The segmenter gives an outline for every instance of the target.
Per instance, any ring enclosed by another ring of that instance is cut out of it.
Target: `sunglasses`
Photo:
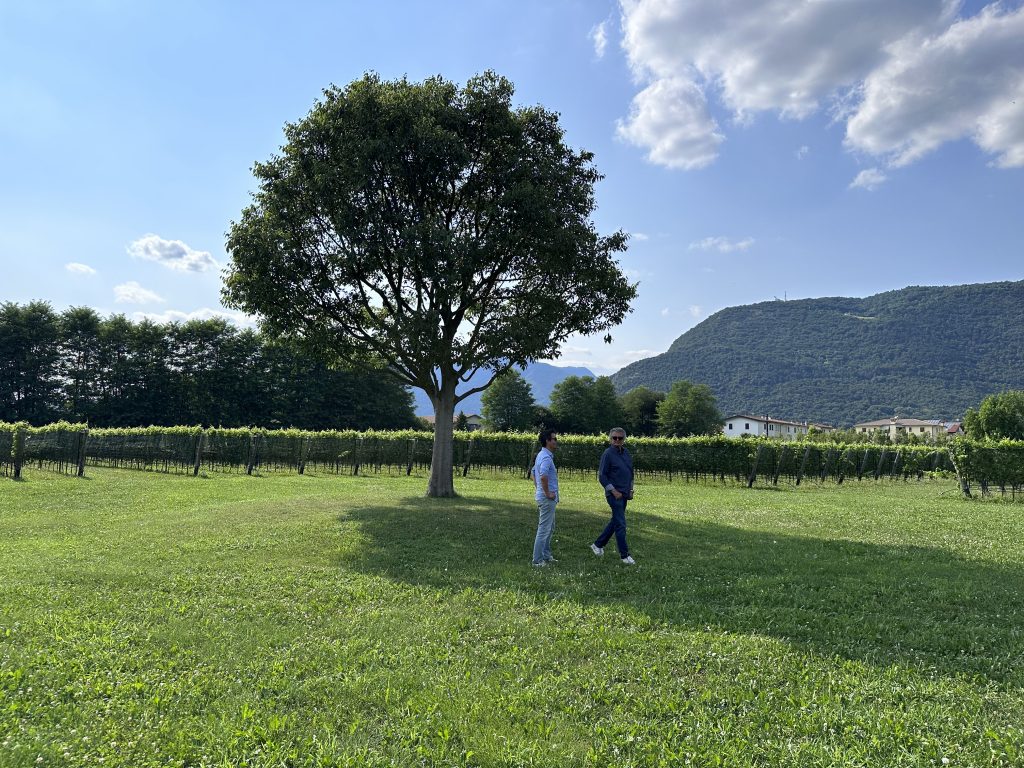
[[[625,440],[625,436],[612,436],[611,439],[613,441],[623,441]]]

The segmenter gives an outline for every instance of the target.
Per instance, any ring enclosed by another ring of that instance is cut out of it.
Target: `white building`
[[[893,440],[906,436],[915,435],[922,439],[934,441],[941,436],[945,437],[950,424],[941,420],[926,420],[910,418],[893,417],[889,419],[883,419],[859,423],[855,424],[853,428],[856,432],[865,433],[883,433]]]
[[[804,422],[799,422],[777,419],[766,416],[756,416],[744,414],[739,414],[726,417],[722,433],[729,438],[737,438],[747,435],[753,437],[766,437],[792,440],[808,433],[808,424]]]

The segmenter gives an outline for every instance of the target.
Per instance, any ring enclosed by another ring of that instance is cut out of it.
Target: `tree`
[[[715,398],[708,386],[703,384],[694,384],[686,380],[675,382],[663,400],[657,407],[658,433],[664,436],[683,437],[693,435],[712,435],[720,433],[723,419],[717,407]]]
[[[650,436],[657,434],[657,407],[665,398],[665,394],[661,392],[656,392],[644,386],[637,386],[622,396],[620,402],[623,414],[623,426],[631,435]]]
[[[613,258],[626,247],[626,234],[599,235],[590,219],[598,174],[591,153],[566,147],[557,114],[540,107],[512,108],[513,85],[490,71],[460,87],[437,76],[420,83],[385,81],[371,73],[342,89],[331,86],[304,119],[285,127],[287,142],[280,154],[253,168],[260,187],[227,236],[229,262],[223,295],[227,305],[259,315],[261,326],[270,333],[301,336],[345,364],[377,364],[406,384],[424,390],[433,404],[436,427],[428,496],[452,496],[453,408],[465,397],[483,390],[504,370],[559,355],[560,346],[571,334],[594,334],[620,324],[636,294]],[[489,372],[486,383],[458,393],[456,388],[478,371]]]
[[[581,434],[601,433],[615,426],[622,426],[622,411],[610,377],[585,377],[570,376],[557,383],[552,390],[550,410],[562,431]]]
[[[9,421],[24,420],[36,425],[47,424],[59,411],[60,394],[59,367],[60,357],[57,343],[59,338],[59,319],[48,303],[36,301],[21,307],[12,303],[0,304],[0,420]]]
[[[1024,390],[1012,390],[985,397],[977,410],[969,409],[964,418],[964,427],[967,434],[974,439],[1003,439],[1024,440]]]
[[[531,386],[516,369],[510,369],[499,375],[481,397],[483,416],[491,428],[497,431],[521,431],[530,429],[533,425],[535,403]]]

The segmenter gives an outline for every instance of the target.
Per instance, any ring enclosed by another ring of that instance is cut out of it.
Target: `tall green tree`
[[[599,236],[591,220],[598,174],[591,153],[566,146],[556,113],[540,107],[512,107],[513,85],[489,71],[460,87],[437,76],[421,83],[386,81],[371,73],[343,88],[330,87],[305,118],[285,128],[287,142],[279,154],[253,168],[259,187],[252,203],[230,227],[226,244],[230,259],[223,297],[228,305],[256,314],[268,333],[299,335],[344,363],[376,362],[405,384],[425,390],[434,408],[436,428],[428,496],[452,496],[453,413],[457,402],[485,387],[506,369],[558,355],[561,344],[573,334],[593,334],[621,323],[636,292],[613,258],[627,246],[624,232]],[[479,370],[491,373],[486,383],[458,393],[457,388]]]
[[[665,436],[684,437],[694,435],[714,435],[720,432],[724,419],[717,407],[716,400],[710,388],[704,384],[694,384],[688,381],[676,381],[672,386],[662,402],[657,407],[658,434]]]
[[[1024,390],[1010,390],[984,398],[977,410],[969,409],[964,419],[964,429],[968,436],[977,439],[1003,439],[1024,440]]]
[[[59,372],[63,385],[64,402],[60,404],[60,409],[65,417],[74,422],[96,422],[100,382],[97,375],[101,318],[93,309],[86,307],[74,307],[63,312],[59,319]]]
[[[516,369],[509,369],[495,380],[481,397],[483,416],[490,428],[499,431],[527,431],[533,426],[535,403],[531,386]]]
[[[658,430],[657,411],[658,406],[665,398],[665,393],[655,391],[643,386],[638,386],[621,396],[620,400],[623,416],[623,426],[629,434],[641,436],[654,436]]]
[[[581,434],[602,433],[615,426],[622,426],[623,416],[619,400],[609,377],[568,376],[553,387],[550,399],[550,409],[560,429],[566,432]]]
[[[11,303],[0,304],[0,420],[9,421],[24,420],[36,425],[45,424],[59,415],[61,402],[60,385],[59,319],[48,303],[36,301],[23,306]]]

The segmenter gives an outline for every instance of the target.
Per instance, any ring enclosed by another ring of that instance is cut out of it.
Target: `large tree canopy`
[[[969,436],[976,439],[1004,439],[1024,440],[1024,390],[1011,390],[985,397],[977,410],[969,409],[964,419],[964,428]]]
[[[286,126],[287,142],[279,155],[253,167],[259,186],[252,203],[229,229],[227,247],[231,258],[223,293],[226,304],[257,314],[265,328],[278,333],[300,335],[345,362],[376,362],[407,384],[424,389],[434,405],[436,430],[429,495],[452,495],[452,419],[456,402],[486,386],[456,392],[479,369],[497,375],[511,366],[554,357],[569,335],[599,333],[621,322],[637,292],[620,271],[613,255],[626,249],[626,234],[598,235],[590,218],[594,208],[594,184],[601,178],[589,153],[566,147],[557,114],[540,107],[512,108],[513,84],[489,71],[460,87],[437,76],[422,82],[384,81],[371,73],[342,89],[332,86],[304,119]]]

